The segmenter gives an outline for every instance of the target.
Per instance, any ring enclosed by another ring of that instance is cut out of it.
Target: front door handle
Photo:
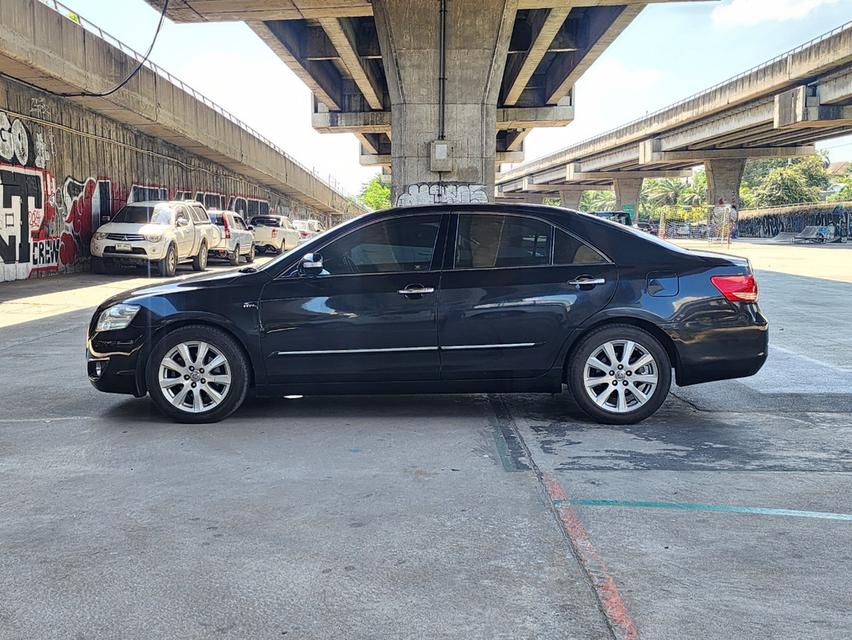
[[[581,287],[584,286],[591,286],[602,285],[606,283],[605,278],[599,278],[581,277],[576,279],[575,279],[568,282],[569,285]]]
[[[434,293],[435,289],[430,287],[424,287],[420,285],[410,285],[405,288],[398,291],[399,295],[418,295],[429,294]]]

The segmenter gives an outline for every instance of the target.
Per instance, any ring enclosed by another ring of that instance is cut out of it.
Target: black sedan
[[[89,380],[101,391],[144,396],[147,392],[162,411],[178,421],[196,423],[223,420],[239,407],[251,388],[257,395],[381,393],[558,392],[566,388],[589,417],[604,423],[627,424],[645,419],[661,407],[675,374],[679,386],[754,375],[767,358],[768,325],[757,304],[757,286],[748,260],[717,254],[691,252],[619,224],[563,209],[531,205],[435,205],[370,213],[337,227],[262,266],[137,290],[108,300],[97,309],[89,326],[87,350]]]

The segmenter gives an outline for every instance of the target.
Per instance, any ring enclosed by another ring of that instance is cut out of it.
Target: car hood
[[[253,280],[261,275],[255,271],[250,272],[228,271],[220,273],[192,277],[161,284],[145,286],[130,290],[114,296],[106,300],[98,307],[98,311],[119,303],[128,303],[135,304],[156,298],[167,298],[171,295],[187,293],[193,291],[202,291],[228,285],[243,278]]]
[[[96,232],[103,233],[137,234],[162,233],[167,227],[167,225],[148,223],[144,224],[132,223],[109,223],[99,226]]]

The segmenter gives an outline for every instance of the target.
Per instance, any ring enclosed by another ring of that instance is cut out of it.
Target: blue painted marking
[[[351,448],[349,452],[358,453],[365,451],[361,448]]]
[[[580,499],[572,499],[567,501],[570,505],[581,506],[604,506],[675,509],[679,510],[706,511],[728,513],[737,513],[799,517],[848,521],[852,521],[852,514],[848,514],[828,512],[819,512],[757,507],[745,507],[730,505],[717,505],[697,503],[681,503],[658,501],[632,501],[610,500]],[[555,504],[565,503],[565,500],[554,500]]]

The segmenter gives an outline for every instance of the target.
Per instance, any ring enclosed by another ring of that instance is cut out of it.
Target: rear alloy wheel
[[[246,256],[246,262],[250,264],[254,262],[255,258],[256,249],[254,243],[252,243],[248,252]]]
[[[657,411],[667,396],[671,383],[671,362],[665,349],[655,337],[645,330],[629,325],[610,325],[596,331],[584,338],[573,353],[568,368],[568,383],[572,393],[579,406],[596,421],[609,424],[632,424],[645,419]]]
[[[192,266],[194,271],[200,272],[206,270],[208,259],[208,250],[206,242],[203,242],[197,255],[193,259]]]
[[[206,423],[219,421],[227,417],[241,405],[247,392],[249,374],[246,359],[239,347],[231,337],[220,330],[204,325],[193,325],[176,330],[166,335],[154,348],[148,363],[147,376],[148,389],[153,400],[162,411],[177,421],[189,423]]]
[[[229,261],[230,265],[234,266],[238,266],[240,261],[240,246],[241,245],[237,244],[233,252],[229,257]]]

